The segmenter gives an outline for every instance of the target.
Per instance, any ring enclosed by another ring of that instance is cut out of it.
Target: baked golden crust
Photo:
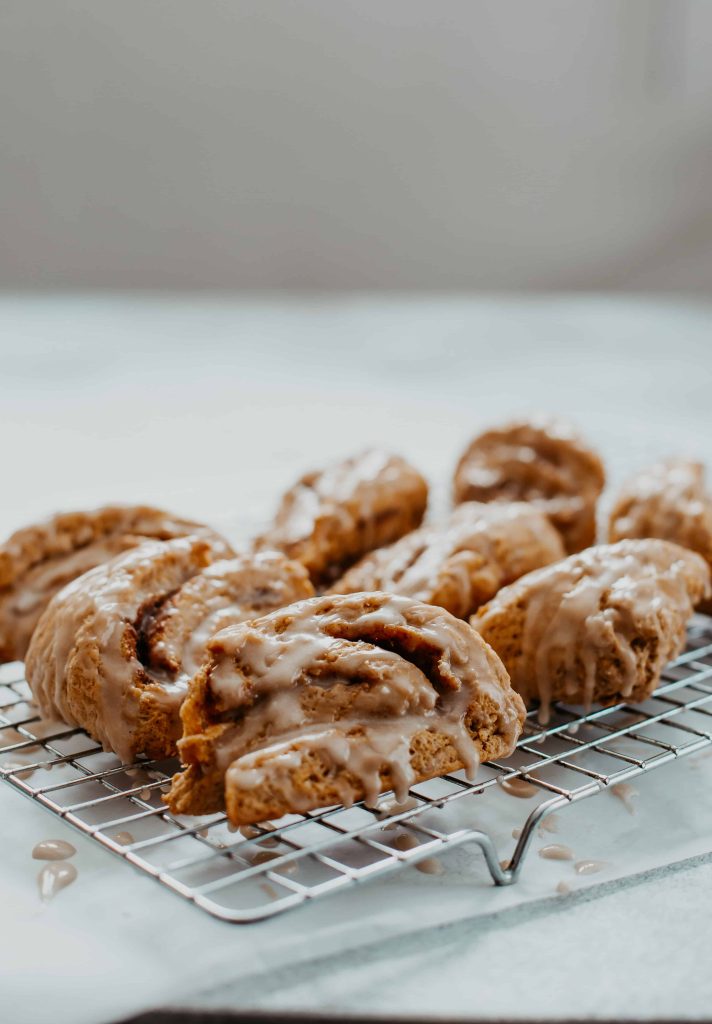
[[[147,506],[107,506],[96,510],[62,513],[15,532],[0,548],[0,662],[23,659],[33,631],[41,614],[55,593],[78,576],[124,551],[133,548],[147,539],[167,540],[192,534],[218,539],[218,535],[202,524],[176,517],[167,512]]]
[[[27,679],[43,713],[79,726],[127,762],[142,753],[152,757],[174,756],[180,731],[179,710],[190,679],[205,655],[205,644],[216,630],[313,594],[313,588],[303,567],[274,552],[225,560],[226,543],[190,537],[164,542],[147,542],[80,577],[54,597],[40,620],[27,653]]]
[[[317,597],[217,634],[208,645],[209,657],[193,679],[182,712],[184,731],[178,750],[187,770],[175,776],[167,801],[175,813],[201,814],[225,808],[232,823],[245,824],[338,802],[372,801],[391,786],[401,795],[415,782],[465,767],[473,771],[480,759],[509,756],[521,731],[525,711],[496,655],[467,624],[439,608],[385,593]]]
[[[305,565],[315,585],[329,582],[367,552],[396,540],[420,524],[427,504],[428,488],[424,478],[401,457],[378,451],[366,451],[320,471],[305,474],[283,497],[271,528],[255,542],[257,549],[277,549]]]
[[[613,542],[624,539],[653,538],[671,541],[698,552],[712,568],[712,495],[706,490],[704,465],[682,458],[659,463],[641,471],[629,480],[620,491],[610,515],[609,524],[609,540]],[[700,606],[703,611],[712,613],[712,601],[703,601]]]
[[[362,591],[386,591],[443,607],[457,617],[466,618],[494,596],[498,590],[526,573],[565,557],[560,535],[542,512],[529,503],[493,503],[465,502],[456,509],[443,524],[413,531],[395,543],[372,552],[354,566],[331,588],[331,593],[352,593]]]
[[[568,554],[593,544],[596,534],[596,503],[605,482],[604,468],[600,458],[570,427],[553,420],[536,419],[512,423],[486,431],[475,438],[460,458],[454,476],[454,497],[456,502],[473,501],[521,500],[535,503],[548,517],[561,534]]]
[[[502,590],[471,619],[472,625],[497,652],[510,673],[512,684],[528,705],[539,702],[542,719],[547,720],[550,703],[556,701],[587,705],[644,700],[658,684],[663,668],[685,648],[685,627],[694,605],[710,590],[709,569],[701,557],[677,545],[660,540],[631,540],[595,547],[527,575]]]

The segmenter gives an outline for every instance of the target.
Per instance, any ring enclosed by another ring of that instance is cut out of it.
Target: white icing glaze
[[[503,790],[510,795],[522,799],[528,799],[536,795],[539,791],[536,786],[524,779],[519,777],[513,777],[509,778],[498,778],[498,783]]]
[[[56,894],[74,882],[78,874],[76,867],[72,864],[65,861],[59,861],[45,865],[38,875],[38,885],[40,897],[44,903],[52,899]]]
[[[151,538],[164,539],[191,534],[217,538],[208,528],[189,521],[176,519],[159,510],[143,506],[112,506],[87,512],[61,513],[46,521],[19,530],[0,547],[0,653],[9,649],[15,657],[24,657],[39,617],[55,593],[78,576]]]
[[[693,612],[690,587],[705,590],[705,566],[697,556],[664,541],[628,541],[594,547],[530,574],[502,591],[472,622],[486,637],[488,616],[496,616],[509,605],[524,602],[525,615],[521,641],[521,655],[516,665],[509,666],[513,684],[527,701],[539,697],[541,722],[547,722],[552,692],[551,677],[556,670],[563,679],[565,696],[583,691],[583,703],[588,706],[593,702],[600,655],[614,658],[622,678],[620,693],[629,697],[638,679],[637,663],[633,642],[640,634],[640,623],[656,615],[683,623]],[[661,646],[659,657],[661,671],[666,653]]]
[[[639,795],[637,790],[631,784],[622,782],[615,784],[610,787],[610,791],[616,798],[620,800],[623,805],[631,815],[635,815],[635,806],[632,800]]]
[[[712,558],[712,496],[706,491],[704,468],[701,463],[682,460],[675,460],[657,464],[639,473],[623,488],[611,515],[610,529],[611,539],[652,537],[676,542],[699,552],[708,559]]]
[[[86,679],[95,681],[100,708],[93,731],[102,744],[128,762],[136,752],[132,745],[139,702],[144,691],[161,703],[176,720],[190,678],[205,655],[205,644],[217,627],[243,620],[312,592],[304,571],[277,554],[264,554],[207,564],[224,550],[194,536],[165,542],[149,542],[65,586],[50,607],[52,627],[48,650],[35,651],[33,643],[28,656],[28,677],[43,714],[76,724],[66,693],[67,671],[82,671]]]
[[[609,866],[605,862],[592,860],[583,860],[575,863],[574,868],[577,874],[584,875],[597,873]]]
[[[132,834],[127,831],[120,831],[110,836],[117,843],[124,846],[133,844],[135,840]]]
[[[416,869],[422,873],[432,875],[440,875],[444,873],[444,867],[441,861],[434,857],[429,858],[424,858],[416,862],[414,866]]]
[[[463,619],[496,593],[501,586],[528,572],[564,557],[564,551],[559,535],[543,514],[529,504],[521,502],[482,503],[468,502],[459,506],[442,526],[424,528],[410,533],[392,545],[375,551],[352,569],[332,589],[333,594],[366,590],[380,590],[443,606]]]
[[[313,754],[340,769],[341,802],[353,803],[355,789],[348,777],[357,779],[369,805],[374,805],[383,789],[382,773],[387,772],[398,801],[404,801],[416,778],[411,762],[411,740],[425,729],[448,736],[468,774],[473,777],[478,764],[478,748],[464,720],[478,693],[488,695],[498,712],[496,727],[513,747],[520,728],[518,708],[508,687],[496,676],[485,647],[467,625],[439,609],[387,594],[363,594],[346,597],[326,597],[300,602],[256,621],[222,631],[208,643],[211,661],[207,669],[210,688],[219,706],[226,711],[242,711],[238,728],[226,732],[215,754],[217,763],[227,770],[226,787],[249,791],[269,781],[297,811],[306,804],[293,777]],[[304,696],[335,687],[347,687],[348,694],[337,708],[317,699],[315,711]],[[430,677],[408,658],[418,659],[418,652],[431,663]]]
[[[37,843],[33,849],[32,854],[33,859],[41,860],[56,861],[65,860],[72,857],[76,852],[76,848],[70,843],[66,841],[49,839]]]
[[[378,450],[372,450],[353,456],[317,472],[308,473],[284,494],[271,529],[255,542],[260,549],[276,548],[303,562],[315,579],[333,578],[339,567],[348,564],[380,544],[388,543],[420,523],[427,499],[427,485],[418,472],[400,457]]]
[[[567,846],[559,844],[550,844],[543,847],[539,850],[539,856],[544,859],[563,861],[574,861],[574,852]]]
[[[383,451],[373,450],[327,467],[323,471],[305,476],[289,493],[289,516],[283,519],[283,540],[288,543],[294,543],[308,538],[313,531],[316,519],[323,514],[325,504],[331,513],[349,518],[346,506],[357,494],[362,504],[364,521],[373,517],[374,492],[384,484],[395,482],[400,472],[393,464],[391,455]]]
[[[193,538],[182,538],[165,543],[149,542],[110,563],[109,569],[103,565],[80,577],[63,589],[47,611],[54,616],[50,651],[35,659],[32,646],[28,658],[28,680],[44,715],[77,724],[65,693],[65,675],[70,658],[91,678],[97,678],[96,659],[100,662],[98,694],[101,712],[96,718],[95,729],[97,737],[105,748],[114,751],[125,761],[131,760],[133,731],[137,714],[137,700],[131,699],[133,687],[150,683],[136,653],[136,624],[143,606],[156,592],[167,593],[177,588],[207,564],[209,557],[209,545]]]

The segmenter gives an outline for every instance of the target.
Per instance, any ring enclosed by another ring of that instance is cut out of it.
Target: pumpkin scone
[[[535,503],[548,517],[561,534],[567,553],[573,553],[593,544],[596,534],[596,503],[606,480],[601,458],[569,426],[553,420],[533,419],[508,424],[488,430],[475,438],[460,458],[454,476],[454,498],[457,504],[464,501],[526,501]]]
[[[387,591],[443,607],[457,617],[466,618],[494,596],[498,590],[528,572],[563,558],[565,554],[560,536],[543,513],[527,502],[493,503],[466,502],[453,511],[445,523],[413,531],[395,543],[371,553],[349,570],[331,589],[331,593],[352,593],[362,591]]]
[[[315,585],[331,582],[355,561],[373,549],[392,542],[421,524],[427,503],[428,486],[421,474],[402,458],[379,450],[370,450],[318,471],[306,474],[284,494],[272,525],[268,531],[255,542],[258,549],[276,549],[301,562],[307,568]]]
[[[26,665],[27,679],[43,714],[82,728],[126,763],[142,753],[152,757],[174,756],[181,731],[179,711],[191,677],[205,655],[205,645],[213,633],[230,624],[254,617],[314,593],[304,568],[276,552],[225,559],[225,544],[191,536],[166,542],[151,541],[100,566],[71,583],[53,598],[40,620],[29,647]]]
[[[218,633],[208,644],[209,657],[193,679],[182,712],[184,731],[178,750],[187,770],[175,776],[166,800],[175,813],[201,814],[225,808],[232,824],[246,824],[339,803],[348,805],[363,798],[371,806],[381,792],[393,788],[400,799],[415,782],[464,768],[473,776],[480,760],[509,756],[525,720],[523,702],[513,691],[500,660],[467,623],[440,609],[396,595],[363,594],[317,597]]]
[[[148,539],[166,540],[191,534],[200,534],[223,542],[227,554],[230,547],[210,529],[197,522],[178,518],[167,512],[147,506],[109,506],[94,510],[63,513],[15,532],[0,548],[0,662],[23,659],[36,624],[49,601],[62,587],[87,571]]]
[[[613,542],[627,538],[654,538],[672,541],[697,552],[712,568],[712,494],[706,489],[704,466],[699,462],[677,459],[656,464],[640,472],[627,482],[621,490],[611,512],[609,523],[609,539]],[[712,601],[702,602],[701,609],[712,613]]]
[[[710,573],[702,557],[675,544],[658,540],[628,540],[609,545],[600,545],[527,575],[502,590],[472,618],[471,623],[498,653],[509,672],[514,687],[529,705],[539,702],[541,722],[547,722],[551,703],[558,700],[588,706],[595,702],[605,705],[624,700],[631,702],[644,700],[658,685],[663,668],[685,648],[686,623],[699,600],[710,592]]]

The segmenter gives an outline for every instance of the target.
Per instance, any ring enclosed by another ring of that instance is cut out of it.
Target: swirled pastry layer
[[[230,821],[243,824],[335,803],[374,802],[381,792],[393,788],[400,797],[416,782],[463,767],[473,774],[481,758],[507,756],[513,749],[523,724],[524,709],[496,655],[467,624],[443,610],[406,598],[380,593],[317,597],[217,634],[208,644],[209,658],[193,679],[182,712],[185,733],[178,750],[187,770],[176,776],[167,801],[176,813],[204,813],[226,806]]]
[[[539,701],[542,720],[547,721],[551,702],[558,700],[589,706],[594,702],[641,701],[657,686],[664,666],[684,649],[686,624],[696,603],[710,590],[709,569],[701,557],[675,544],[657,540],[630,540],[594,547],[524,577],[502,590],[472,618],[472,624],[499,654],[510,675],[513,685],[528,705]]]
[[[601,460],[570,427],[553,420],[537,419],[513,423],[486,431],[474,439],[460,458],[454,477],[454,497],[456,502],[469,501],[523,500],[535,503],[549,518],[562,535],[567,553],[575,552],[593,543],[596,535],[596,502],[606,480]]]
[[[564,557],[563,545],[559,534],[541,511],[527,503],[492,503],[466,502],[459,506],[443,524],[412,531],[395,543],[372,552],[353,567],[331,588],[331,593],[350,593],[362,591],[384,591],[398,594],[443,607],[457,617],[466,618],[492,597],[498,590],[526,573]]]
[[[314,593],[304,568],[276,552],[222,560],[223,546],[193,536],[166,542],[149,542],[91,571],[61,590],[48,606],[35,631],[27,656],[27,679],[43,714],[80,726],[127,762],[141,752],[153,757],[173,755],[180,730],[179,710],[190,678],[203,659],[210,635],[227,625],[259,615]]]
[[[396,540],[420,524],[427,504],[428,488],[422,476],[401,457],[380,451],[367,451],[320,471],[307,474],[284,494],[271,529],[255,543],[259,549],[278,549],[306,566],[314,583],[328,582],[367,552]]]
[[[148,539],[166,540],[191,534],[200,534],[224,545],[224,555],[232,553],[228,543],[202,524],[176,517],[166,512],[146,506],[110,506],[91,511],[61,513],[47,520],[17,531],[0,548],[0,661],[23,660],[33,631],[41,614],[51,599],[62,587],[87,571]]]

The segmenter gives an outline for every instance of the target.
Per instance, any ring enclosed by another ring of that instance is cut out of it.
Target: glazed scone
[[[561,534],[567,553],[574,553],[594,543],[596,535],[596,504],[605,482],[604,468],[600,458],[569,426],[553,420],[535,419],[512,423],[486,431],[474,439],[460,458],[454,477],[454,496],[456,503],[473,500],[487,502],[500,500],[533,502],[545,513]]]
[[[231,553],[228,543],[202,524],[176,517],[165,511],[145,506],[108,506],[96,510],[64,513],[17,531],[0,548],[0,662],[22,660],[37,622],[50,600],[62,587],[87,571],[148,539],[166,540],[196,533],[223,542],[226,555]]]
[[[224,545],[191,536],[166,542],[149,542],[90,571],[60,591],[46,608],[31,641],[26,662],[27,680],[43,714],[83,728],[95,739],[128,763],[141,753],[153,758],[174,755],[181,730],[179,712],[190,678],[205,656],[205,644],[213,633],[230,624],[254,617],[314,593],[305,570],[279,553],[267,553],[224,560]]]
[[[255,542],[258,549],[277,549],[306,566],[315,585],[330,582],[360,557],[374,549],[394,541],[421,524],[427,503],[428,489],[425,479],[401,457],[377,450],[364,452],[320,471],[306,474],[282,497],[272,528]]]
[[[472,776],[480,760],[509,756],[515,745],[524,721],[524,708],[497,656],[466,623],[437,608],[402,597],[379,593],[316,597],[217,634],[208,644],[209,657],[192,681],[182,712],[185,733],[178,746],[186,771],[175,776],[167,801],[175,813],[199,814],[226,808],[232,824],[245,824],[337,803],[375,802],[381,792],[393,788],[400,799],[414,783],[464,767]]]
[[[611,513],[609,523],[609,540],[613,542],[627,538],[654,538],[672,541],[697,552],[712,568],[712,494],[706,490],[704,466],[700,462],[678,459],[659,463],[638,473],[623,486]],[[712,613],[712,601],[702,602],[702,610]]]
[[[386,591],[443,607],[457,617],[466,618],[494,596],[498,590],[528,572],[563,558],[565,554],[560,536],[544,514],[529,503],[492,503],[466,502],[453,511],[445,523],[413,531],[395,543],[371,553],[349,570],[331,589],[331,593],[352,593],[362,591]]]
[[[663,668],[684,649],[687,623],[695,604],[710,591],[710,571],[701,557],[677,545],[660,540],[629,540],[595,547],[527,575],[502,590],[472,618],[472,625],[498,653],[510,675],[512,684],[528,705],[539,703],[541,721],[547,721],[551,702],[558,701],[584,705],[642,701],[657,687]]]

